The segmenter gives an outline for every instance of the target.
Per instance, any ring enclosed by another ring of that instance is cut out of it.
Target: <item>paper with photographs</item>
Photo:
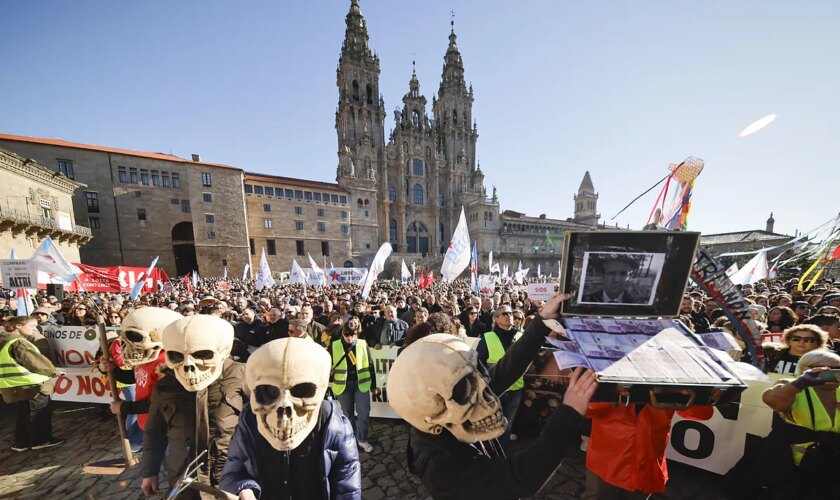
[[[569,232],[565,240],[562,266],[561,292],[571,294],[572,298],[561,305],[564,316],[591,316],[660,317],[677,315],[699,239],[699,233],[651,231],[599,231],[595,232]]]
[[[553,349],[554,360],[560,370],[576,367],[586,367],[598,372],[598,379],[605,382],[614,381],[648,383],[699,384],[736,384],[740,383],[723,359],[706,346],[699,345],[686,334],[683,326],[673,319],[629,320],[574,318],[566,320],[567,340],[547,339]]]

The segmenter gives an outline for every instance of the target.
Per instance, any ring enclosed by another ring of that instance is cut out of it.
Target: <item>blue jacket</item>
[[[334,401],[324,400],[321,406],[319,421],[312,433],[314,440],[313,449],[322,451],[318,457],[309,457],[319,464],[318,478],[329,478],[317,485],[305,486],[321,489],[305,496],[309,498],[335,499],[342,500],[361,499],[361,470],[356,440],[349,420],[343,415]],[[284,484],[290,477],[278,477],[282,470],[273,466],[278,457],[289,456],[288,452],[276,451],[258,431],[256,416],[247,404],[242,413],[228,450],[228,458],[221,476],[221,489],[237,494],[244,489],[252,489],[258,497],[265,499],[288,498],[289,493],[278,486],[278,491],[271,491],[271,484]]]

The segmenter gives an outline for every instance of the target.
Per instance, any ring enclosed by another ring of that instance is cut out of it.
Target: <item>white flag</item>
[[[538,264],[537,274],[538,278],[542,278],[541,268],[541,264]]]
[[[250,264],[248,263],[246,263],[243,270],[242,280],[243,280],[247,279],[248,275],[248,272],[250,268]]]
[[[198,287],[197,286],[199,279],[198,273],[197,271],[193,271],[191,277],[192,285],[194,289]]]
[[[488,268],[490,271],[488,272],[492,273],[493,271],[493,253],[491,250],[488,255]]]
[[[310,265],[312,271],[319,274],[319,283],[326,284],[326,276],[324,272],[317,264],[308,252],[307,255]]]
[[[76,280],[76,277],[83,272],[76,266],[67,262],[49,236],[47,236],[35,251],[29,260],[39,272],[39,283],[69,284]]]
[[[385,262],[392,252],[394,248],[387,242],[381,245],[376,254],[372,262],[364,282],[362,292],[362,299],[367,300],[369,294],[372,286],[378,275],[384,270]]]
[[[401,266],[401,278],[403,283],[405,283],[410,277],[411,279],[411,274],[408,269],[405,262],[404,263],[404,259],[402,259]]]
[[[289,277],[289,283],[294,284],[306,284],[306,275],[302,269],[294,259]]]
[[[443,261],[441,269],[442,278],[443,282],[453,281],[462,271],[468,267],[470,261],[471,255],[470,239],[463,206],[461,212],[459,219]]]
[[[260,262],[255,284],[257,291],[261,291],[264,288],[270,288],[275,286],[275,281],[271,273],[267,260],[264,247],[261,253]]]
[[[223,280],[227,280],[228,274],[228,269],[226,265],[223,269]]]
[[[728,277],[736,273],[739,269],[737,263],[733,263],[730,267],[725,270],[725,273],[727,277]]]
[[[733,284],[737,285],[751,284],[768,277],[768,269],[767,254],[766,250],[762,250],[739,270],[729,277]]]
[[[531,268],[526,268],[518,270],[514,273],[514,277],[515,281],[519,284],[522,284],[530,269]],[[520,265],[521,267],[521,263],[520,261]]]
[[[508,264],[504,264],[502,275],[502,277],[507,278],[509,275],[509,268]]]

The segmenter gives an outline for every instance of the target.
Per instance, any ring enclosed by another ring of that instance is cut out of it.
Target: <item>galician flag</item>
[[[49,236],[47,236],[35,251],[29,260],[39,272],[39,279],[39,283],[68,284],[72,283],[82,271],[76,266],[67,262]]]
[[[736,273],[739,269],[737,263],[733,263],[730,267],[725,270],[725,273],[727,277],[728,277]]]
[[[130,301],[133,302],[137,297],[140,293],[146,284],[146,278],[151,274],[155,267],[159,259],[159,256],[156,256],[151,263],[147,270],[138,277],[136,283],[132,289],[130,293]]]
[[[375,255],[365,279],[362,290],[362,299],[367,300],[372,286],[378,276],[384,269],[385,263],[393,250],[392,246],[387,242],[382,244]]]
[[[478,258],[477,249],[477,243],[473,241],[471,264],[470,269],[471,289],[474,295],[479,296],[478,275],[477,262]]]
[[[405,259],[402,259],[401,264],[401,279],[402,283],[406,283],[408,279],[412,276],[404,260]]]
[[[243,280],[247,279],[249,270],[250,268],[250,264],[248,263],[246,263],[243,270],[242,280]]]
[[[441,267],[442,281],[445,282],[453,281],[469,264],[471,255],[470,250],[470,239],[464,210],[462,206],[461,213],[451,241],[450,242]]]
[[[317,264],[308,252],[307,254],[308,259],[311,268],[313,272],[320,274],[319,282],[326,285],[325,281],[326,276],[324,272]]]
[[[266,256],[265,250],[263,247],[261,254],[260,262],[255,284],[257,291],[260,291],[264,288],[270,288],[275,286],[275,281],[271,274],[271,273]]]
[[[294,284],[306,284],[306,277],[302,269],[294,259],[293,262],[289,278],[289,283]]]
[[[762,250],[740,269],[729,277],[733,284],[738,285],[751,284],[761,280],[767,278],[769,274],[767,256],[766,250]]]

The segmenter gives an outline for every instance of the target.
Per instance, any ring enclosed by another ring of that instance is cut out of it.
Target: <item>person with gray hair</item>
[[[826,349],[818,349],[803,354],[797,363],[795,380],[783,380],[765,391],[762,396],[764,403],[784,417],[785,422],[793,426],[791,433],[800,427],[816,432],[807,433],[790,445],[794,463],[799,469],[798,481],[791,481],[791,491],[796,493],[790,498],[820,498],[833,489],[833,476],[834,458],[840,454],[840,420],[836,419],[840,394],[840,382],[831,373],[824,377],[826,371],[840,372],[840,356]]]

